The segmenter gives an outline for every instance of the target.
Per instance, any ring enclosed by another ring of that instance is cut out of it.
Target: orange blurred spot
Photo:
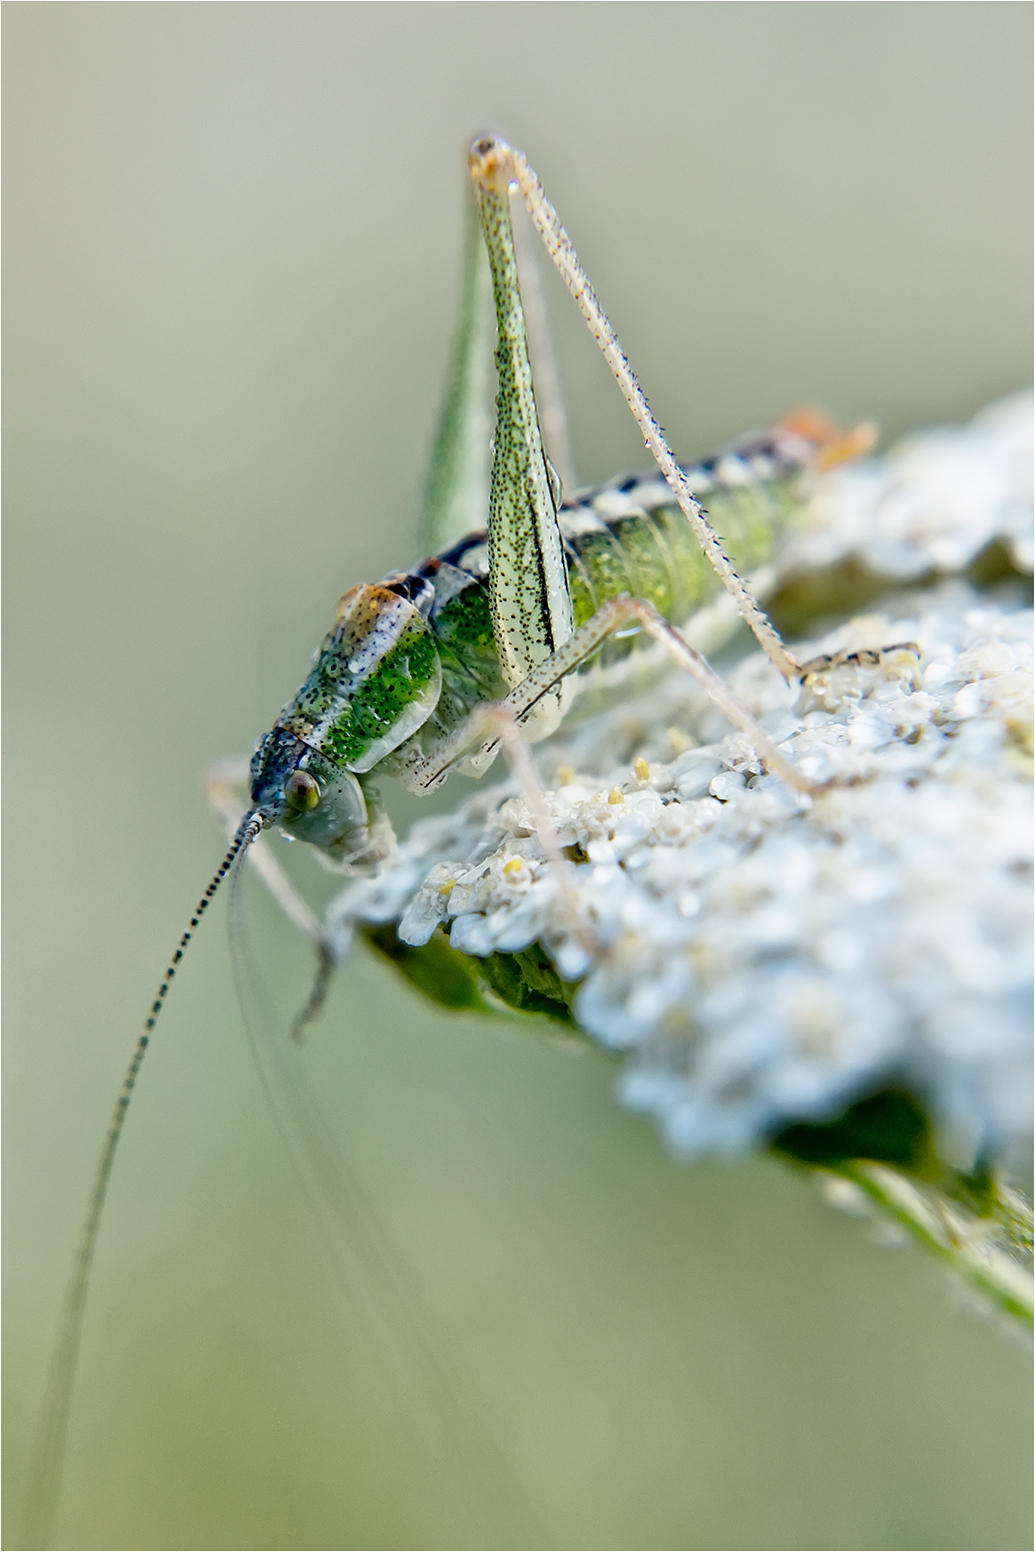
[[[778,426],[798,434],[816,447],[815,467],[823,473],[843,463],[865,456],[875,447],[878,435],[877,426],[872,422],[864,422],[847,432],[842,430],[819,410],[811,407],[803,407],[788,414],[778,422]]]

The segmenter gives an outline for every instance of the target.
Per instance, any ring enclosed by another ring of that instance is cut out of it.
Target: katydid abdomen
[[[585,623],[601,605],[624,592],[651,602],[670,622],[681,625],[723,589],[665,481],[657,474],[620,476],[599,487],[583,490],[564,503],[559,514],[576,628]],[[817,445],[797,431],[783,426],[745,441],[716,457],[685,468],[692,489],[705,501],[710,518],[739,568],[750,573],[769,560],[791,512],[800,504]],[[418,569],[422,576],[444,561],[483,581],[487,572],[485,534],[474,534]],[[614,645],[629,651],[629,637]],[[589,662],[580,673],[590,675],[595,665]]]

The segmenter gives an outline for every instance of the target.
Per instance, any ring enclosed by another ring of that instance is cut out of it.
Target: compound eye
[[[301,813],[313,810],[320,801],[320,789],[317,780],[307,772],[302,770],[295,770],[284,784],[284,797],[290,807]]]

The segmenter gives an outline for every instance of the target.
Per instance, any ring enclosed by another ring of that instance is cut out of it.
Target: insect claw
[[[293,1043],[300,1045],[304,1043],[306,1029],[320,1016],[324,1006],[332,978],[339,962],[339,953],[328,939],[323,938],[316,943],[317,965],[314,979],[305,1003],[292,1020],[290,1028],[290,1037]]]

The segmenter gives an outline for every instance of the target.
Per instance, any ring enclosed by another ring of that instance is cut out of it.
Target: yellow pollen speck
[[[625,794],[618,788],[616,787],[611,789],[608,795],[608,803],[614,805],[624,803],[625,799]]]
[[[520,873],[524,867],[523,859],[519,857],[513,857],[504,866],[502,871],[506,875],[512,877]]]
[[[1035,730],[1031,721],[1019,716],[1008,716],[1006,720],[1006,728],[1011,739],[1022,751],[1030,756],[1035,754]]]
[[[574,768],[568,764],[564,764],[558,767],[556,774],[557,781],[560,786],[566,786],[574,783],[576,774]]]
[[[441,887],[440,893],[444,896],[448,896],[454,888],[457,880],[447,880]]]
[[[650,780],[650,769],[647,761],[641,757],[637,757],[634,763],[634,767],[635,773],[638,779],[645,782]]]
[[[676,727],[670,727],[666,732],[674,751],[678,755],[688,751],[694,747],[694,741]]]

